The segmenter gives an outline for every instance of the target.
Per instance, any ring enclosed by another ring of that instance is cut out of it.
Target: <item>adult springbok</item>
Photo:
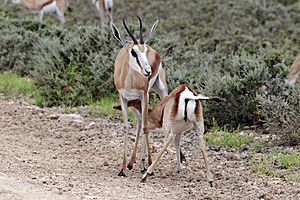
[[[21,4],[28,8],[37,12],[38,14],[38,18],[41,22],[42,21],[44,14],[44,13],[55,12],[56,15],[58,19],[62,24],[63,22],[64,24],[65,20],[64,14],[68,7],[69,7],[69,3],[68,0],[12,0],[13,3],[17,4]]]
[[[116,26],[111,22],[111,29],[114,36],[123,46],[116,58],[114,66],[114,82],[119,94],[119,98],[123,113],[124,123],[124,138],[123,161],[121,162],[119,176],[125,176],[127,147],[127,137],[129,129],[128,118],[128,101],[137,99],[141,101],[141,112],[139,113],[132,109],[137,119],[137,128],[135,142],[131,157],[127,167],[127,168],[131,170],[136,159],[136,152],[141,128],[143,128],[144,136],[144,140],[143,149],[141,157],[141,167],[142,171],[146,170],[145,163],[145,149],[147,146],[148,162],[149,167],[152,162],[148,138],[148,128],[147,124],[148,118],[148,114],[149,92],[151,89],[158,93],[161,98],[168,95],[165,73],[162,67],[160,56],[161,55],[147,44],[147,43],[153,34],[158,24],[158,20],[153,24],[148,35],[144,39],[142,31],[142,21],[138,16],[140,28],[139,39],[138,41],[126,24],[125,20],[122,21],[125,28],[132,40],[132,42],[127,42]]]
[[[294,61],[290,68],[287,76],[285,80],[285,84],[288,86],[293,86],[295,83],[300,73],[300,54],[299,54]]]
[[[180,139],[183,133],[193,128],[194,127],[197,135],[200,141],[200,149],[203,156],[204,161],[207,173],[208,182],[212,185],[213,179],[210,170],[207,157],[206,155],[205,144],[203,136],[204,132],[204,122],[202,108],[201,104],[199,100],[211,100],[219,102],[224,100],[218,97],[208,97],[201,95],[199,95],[186,84],[181,84],[171,92],[168,96],[164,97],[161,101],[156,104],[153,109],[149,109],[148,114],[149,123],[150,123],[149,129],[162,128],[165,133],[165,141],[163,147],[159,151],[153,163],[149,167],[145,173],[142,178],[142,182],[145,182],[148,176],[153,173],[154,167],[158,163],[160,158],[170,143],[170,142],[174,140],[176,151],[177,168],[177,172],[180,172],[182,168],[181,164],[184,157],[180,149]],[[133,107],[137,112],[141,113],[141,104],[140,100],[133,100],[128,102],[128,106]],[[122,109],[121,106],[116,106],[113,108],[120,110]]]
[[[95,5],[97,9],[99,14],[100,22],[101,27],[104,27],[105,22],[109,22],[108,23],[112,22],[112,16],[113,0],[92,0],[93,4]]]

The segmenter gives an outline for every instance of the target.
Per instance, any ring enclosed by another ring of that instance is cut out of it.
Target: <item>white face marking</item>
[[[148,50],[145,44],[144,47],[144,52],[141,52],[141,51],[137,45],[134,45],[132,49],[133,50],[129,49],[130,59],[130,61],[129,61],[131,65],[130,66],[136,71],[142,74],[147,77],[151,75],[152,73],[151,67],[148,61],[147,55],[148,51]],[[134,57],[131,52],[132,50],[136,53],[137,57]]]

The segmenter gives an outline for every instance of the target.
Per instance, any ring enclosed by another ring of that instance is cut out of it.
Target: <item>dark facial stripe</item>
[[[138,58],[139,57],[136,57],[136,61],[143,72],[143,69]]]

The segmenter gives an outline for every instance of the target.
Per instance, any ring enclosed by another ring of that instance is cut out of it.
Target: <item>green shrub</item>
[[[50,106],[62,104],[69,105],[79,105],[84,104],[91,99],[98,99],[105,94],[109,94],[114,91],[113,76],[113,65],[116,52],[119,48],[114,45],[107,31],[101,31],[97,28],[89,27],[80,27],[72,31],[66,32],[63,38],[61,38],[41,39],[41,41],[36,47],[33,59],[31,63],[33,70],[31,74],[41,89],[43,95],[47,99],[46,104]]]
[[[264,125],[266,130],[277,135],[281,143],[287,143],[293,145],[299,144],[300,140],[300,114],[299,116],[300,110],[300,86],[294,88],[282,90],[282,92],[276,95],[262,96],[260,98],[260,111],[264,116]]]
[[[35,45],[41,41],[41,39],[46,37],[49,39],[53,37],[58,37],[61,35],[61,31],[56,28],[36,21],[20,20],[11,20],[9,21],[0,21],[0,72],[2,71],[13,70],[22,75],[27,75],[30,70],[30,66],[27,65],[33,59],[32,55],[33,56]]]

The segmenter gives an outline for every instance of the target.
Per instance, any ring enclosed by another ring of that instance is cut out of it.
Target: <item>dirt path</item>
[[[42,109],[19,102],[0,97],[0,191],[0,199],[69,199],[158,199],[162,200],[169,199],[293,199],[300,199],[300,185],[295,183],[289,183],[282,180],[258,175],[250,173],[247,163],[248,151],[227,151],[222,149],[218,152],[209,149],[208,153],[215,180],[214,188],[210,188],[206,180],[203,165],[197,153],[192,153],[196,148],[191,138],[185,137],[183,143],[183,148],[187,155],[187,164],[183,172],[179,174],[175,172],[175,157],[174,148],[170,148],[155,171],[155,177],[150,177],[147,183],[140,183],[141,174],[136,164],[132,171],[127,172],[128,176],[124,178],[116,176],[118,172],[118,166],[122,144],[122,129],[117,120],[97,119],[82,115],[65,118],[61,117],[61,112],[58,108],[48,109]],[[163,139],[162,135],[154,136],[153,143],[156,152]],[[134,137],[134,128],[130,134],[131,144]]]
[[[8,176],[6,174],[0,173],[0,199],[3,200],[19,200],[24,199],[28,200],[47,199],[52,199],[63,200],[68,199],[68,197],[64,195],[60,195],[44,189],[45,188],[40,188],[23,180],[19,180]]]

